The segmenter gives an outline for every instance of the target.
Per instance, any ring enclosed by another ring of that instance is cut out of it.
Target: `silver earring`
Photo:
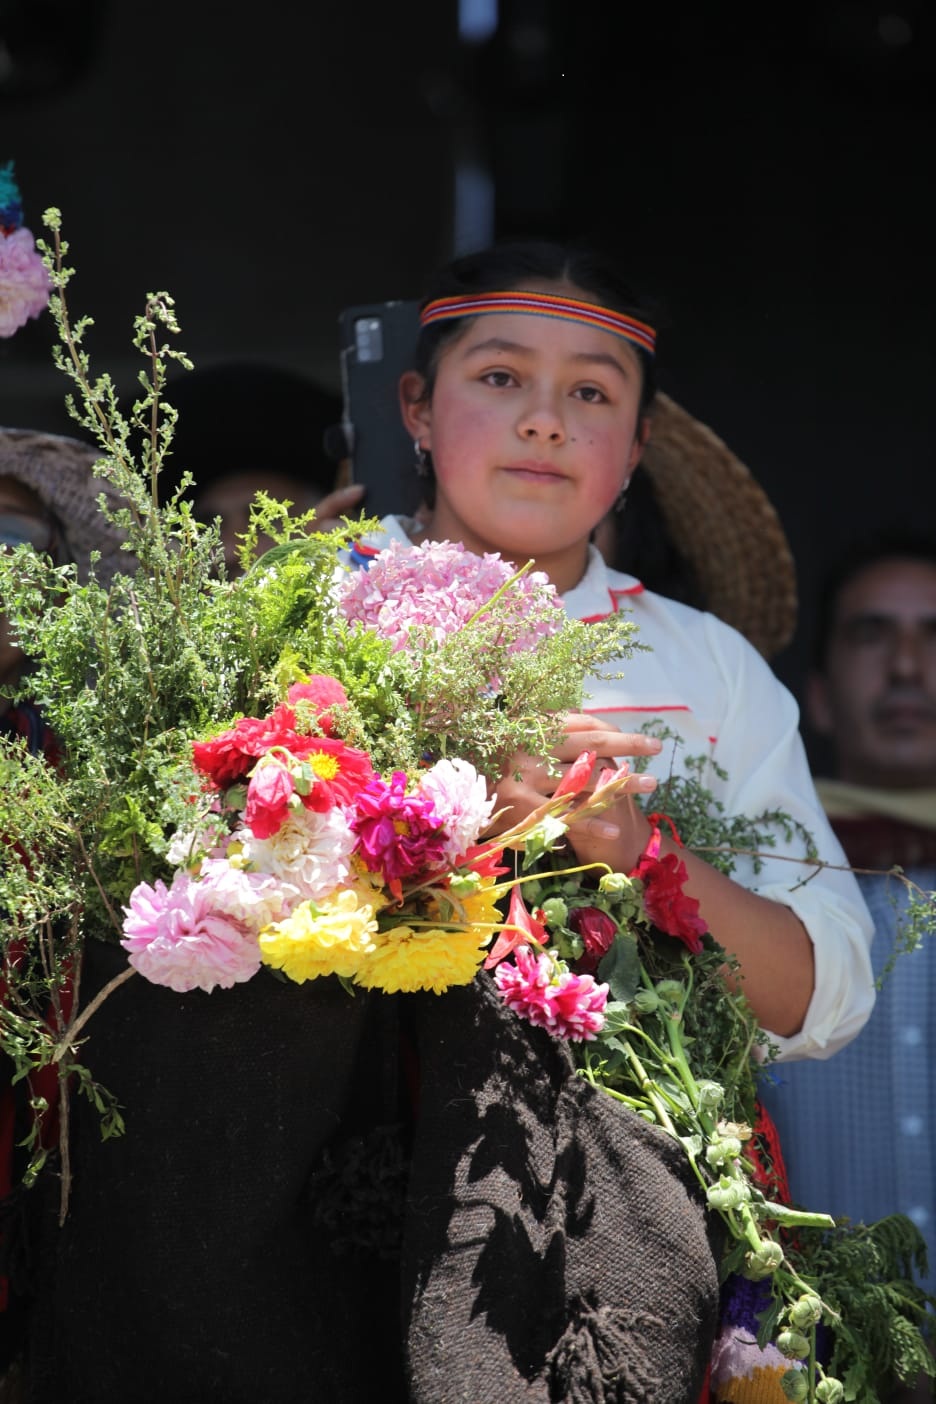
[[[624,513],[627,501],[627,484],[621,490],[613,505],[614,511],[619,515]]]
[[[424,478],[429,476],[429,468],[428,453],[422,446],[419,440],[415,438],[414,443],[417,476]]]

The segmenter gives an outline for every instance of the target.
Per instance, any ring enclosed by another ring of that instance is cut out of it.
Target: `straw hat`
[[[797,594],[794,560],[779,518],[767,496],[746,467],[712,431],[664,394],[657,394],[654,402],[651,437],[642,460],[674,547],[688,561],[704,591],[708,610],[744,634],[768,658],[789,643],[796,624]]]
[[[122,502],[113,486],[93,474],[93,467],[103,457],[96,448],[72,438],[25,429],[0,427],[0,477],[12,478],[31,489],[54,515],[63,532],[67,556],[77,565],[80,578],[87,577],[91,550],[101,551],[101,558],[95,569],[98,579],[107,579],[117,571],[133,569],[133,558],[120,549],[122,534],[107,521],[97,504],[97,498],[103,492],[115,508]]]

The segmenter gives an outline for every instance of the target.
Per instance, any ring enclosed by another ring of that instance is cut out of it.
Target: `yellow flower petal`
[[[415,929],[403,924],[378,935],[374,951],[365,958],[353,978],[356,984],[390,993],[425,990],[441,993],[452,986],[470,984],[485,954],[484,946],[490,933],[476,930],[458,931],[435,929]]]
[[[362,962],[374,948],[374,938],[377,928],[373,907],[359,901],[358,893],[352,887],[338,891],[322,903],[304,902],[284,921],[272,924],[261,931],[258,938],[262,960],[271,967],[282,970],[289,978],[299,983],[321,976],[335,974],[349,978],[354,976]]]

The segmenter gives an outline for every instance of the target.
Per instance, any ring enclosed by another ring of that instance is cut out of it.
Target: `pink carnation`
[[[577,1041],[591,1041],[604,1025],[604,1013],[609,992],[609,985],[596,983],[591,975],[577,975],[565,969],[556,975],[554,963],[546,953],[536,956],[527,946],[519,946],[514,953],[515,965],[503,960],[495,969],[494,979],[505,1002],[514,1012],[559,1037]]]
[[[216,985],[225,988],[250,979],[260,967],[260,955],[253,924],[248,915],[254,899],[264,906],[255,878],[219,863],[212,878],[200,881],[178,871],[169,889],[158,879],[154,887],[142,882],[134,890],[125,911],[123,947],[129,952],[129,963],[149,980],[182,993],[198,988],[210,992]]]
[[[32,233],[27,228],[20,228],[5,236],[0,233],[0,337],[10,337],[31,318],[38,317],[47,305],[50,290],[47,272],[35,247]]]
[[[367,570],[349,572],[338,586],[338,607],[344,617],[391,640],[396,650],[408,647],[413,628],[440,641],[464,627],[474,614],[515,574],[515,568],[493,553],[478,556],[451,542],[425,542],[414,548],[395,541],[377,555]],[[559,630],[564,616],[560,599],[543,572],[530,572],[515,583],[504,602],[512,604],[517,621],[527,620],[529,627],[521,631],[513,646],[517,650],[533,647],[538,640]],[[543,609],[544,604],[555,605],[555,619]]]
[[[486,780],[465,760],[440,759],[420,778],[417,793],[432,802],[439,823],[445,830],[444,861],[453,866],[477,843],[480,835],[489,822],[495,801],[495,796],[488,797]]]

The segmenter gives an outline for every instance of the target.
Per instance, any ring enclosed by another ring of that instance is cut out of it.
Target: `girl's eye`
[[[603,403],[607,402],[607,396],[601,390],[594,386],[588,385],[578,388],[574,393],[587,403]]]
[[[484,374],[481,378],[483,382],[497,388],[505,388],[516,383],[513,375],[505,370],[493,370]]]

